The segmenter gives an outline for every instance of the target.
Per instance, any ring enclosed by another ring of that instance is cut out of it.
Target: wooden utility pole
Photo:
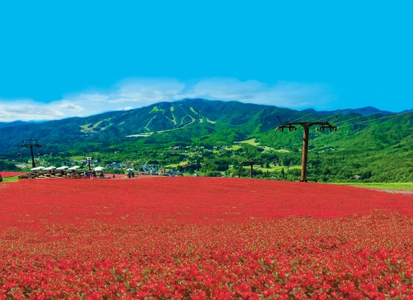
[[[308,157],[309,132],[310,127],[314,125],[318,125],[320,126],[316,129],[324,132],[328,128],[330,132],[338,130],[338,127],[332,125],[328,122],[319,122],[286,122],[275,129],[278,130],[284,131],[284,129],[288,129],[290,131],[296,131],[297,129],[296,125],[301,125],[304,129],[303,141],[302,152],[302,162],[301,177],[300,182],[306,182]]]

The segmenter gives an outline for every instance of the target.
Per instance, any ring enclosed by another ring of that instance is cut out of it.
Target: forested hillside
[[[327,121],[339,127],[339,131],[329,132],[316,131],[316,125],[310,131],[308,175],[310,180],[319,181],[342,181],[355,180],[384,181],[413,181],[413,113],[391,114],[370,108],[358,112],[372,112],[366,115],[349,111],[331,114],[326,112],[320,114],[314,111],[298,111],[270,106],[198,99],[186,99],[181,101],[159,103],[139,109],[111,112],[83,118],[73,118],[40,123],[22,124],[0,128],[0,158],[5,162],[23,163],[27,161],[27,150],[18,146],[23,139],[37,139],[43,148],[37,149],[36,155],[46,155],[56,163],[63,162],[74,156],[89,156],[98,157],[103,164],[112,161],[125,161],[139,163],[154,161],[161,165],[174,165],[184,171],[185,161],[193,164],[187,171],[208,174],[236,175],[243,172],[238,164],[246,160],[257,160],[263,163],[262,168],[257,168],[256,176],[296,180],[299,173],[303,132],[299,126],[297,131],[275,131],[280,122],[293,121],[307,122],[314,121]]]

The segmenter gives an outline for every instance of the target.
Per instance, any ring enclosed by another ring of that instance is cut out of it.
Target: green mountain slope
[[[176,102],[165,102],[134,110],[110,112],[83,118],[70,118],[61,120],[3,128],[0,128],[0,152],[8,152],[15,148],[22,139],[29,138],[41,139],[46,144],[66,144],[76,142],[104,141],[110,139],[120,139],[132,135],[162,133],[167,133],[171,131],[181,131],[188,129],[199,137],[196,131],[203,130],[207,134],[224,130],[235,130],[247,135],[258,127],[262,130],[269,130],[275,127],[277,123],[276,114],[286,118],[301,116],[303,113],[291,110],[272,107],[234,102],[210,101],[199,99],[189,99]]]
[[[303,133],[302,127],[293,132],[280,132],[273,130],[280,124],[277,115],[283,121],[329,121],[340,127],[336,132],[318,132],[314,126],[310,131],[309,162],[308,174],[319,180],[349,180],[358,175],[365,179],[381,181],[412,180],[413,168],[413,113],[396,114],[377,114],[365,116],[355,113],[349,113],[332,115],[298,111],[270,106],[221,101],[211,101],[200,99],[187,99],[179,101],[158,103],[142,108],[125,111],[110,112],[83,118],[71,118],[53,121],[0,128],[0,153],[3,157],[11,159],[21,150],[18,146],[23,139],[31,138],[38,139],[43,146],[41,151],[45,153],[72,155],[85,155],[89,153],[122,153],[122,160],[146,153],[143,149],[151,149],[152,156],[158,156],[157,152],[174,145],[191,146],[229,146],[238,141],[254,138],[256,142],[254,146],[243,145],[245,151],[231,155],[227,160],[234,163],[232,160],[258,159],[283,166],[300,165]]]

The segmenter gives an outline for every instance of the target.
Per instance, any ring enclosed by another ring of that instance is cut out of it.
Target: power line
[[[332,117],[332,115],[329,115],[325,117],[317,121],[320,121],[318,122],[323,121]],[[335,117],[335,119],[337,119],[339,115],[334,115]],[[335,121],[331,122],[334,123],[334,122]]]
[[[307,114],[298,118],[293,120],[294,121],[290,121],[290,123],[293,122],[297,122],[297,121],[306,117],[310,115],[313,115],[313,113],[308,113],[310,114]],[[327,116],[323,118],[318,120],[319,121],[323,121],[323,120],[331,118],[332,114],[327,114],[329,115],[325,115]],[[335,115],[338,116],[338,114]],[[348,110],[343,110],[346,111]]]
[[[313,114],[314,113],[309,113],[296,119],[291,122],[295,122],[303,118]]]
[[[360,122],[353,123],[347,124],[343,124],[346,125],[357,125],[366,123],[373,122],[384,119],[387,119],[395,117],[400,116],[411,113],[413,112],[406,112],[404,113],[392,115],[383,116],[383,117],[370,120],[368,120]],[[346,121],[341,121],[344,122],[350,121],[348,120]],[[340,121],[339,123],[341,123]]]
[[[367,115],[363,115],[347,120],[343,120],[339,122],[335,123],[338,124],[351,121],[354,120],[356,120],[362,118],[367,118],[369,116],[377,114],[378,113],[374,113]]]

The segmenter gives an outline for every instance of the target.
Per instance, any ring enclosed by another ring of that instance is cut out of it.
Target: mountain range
[[[65,152],[74,155],[85,155],[91,152],[113,152],[121,149],[131,155],[140,149],[151,146],[155,149],[168,145],[230,145],[235,142],[253,138],[260,147],[269,147],[277,151],[290,151],[291,157],[300,157],[303,130],[292,132],[280,132],[273,130],[284,122],[329,122],[333,125],[339,127],[339,131],[331,132],[316,131],[316,125],[310,130],[310,154],[327,165],[355,164],[360,169],[369,169],[369,161],[378,173],[379,167],[392,173],[395,166],[405,168],[407,173],[413,174],[413,144],[413,112],[398,114],[378,110],[372,107],[357,109],[322,112],[311,110],[300,111],[272,106],[242,103],[235,101],[216,101],[200,99],[185,99],[180,101],[156,103],[146,107],[124,111],[114,111],[82,118],[77,117],[38,123],[0,123],[0,155],[11,157],[19,151],[22,140],[34,139],[43,145],[42,151],[57,153]]]
[[[328,111],[320,111],[310,108],[302,110],[302,112],[310,113],[316,115],[324,115],[345,114],[350,114],[354,113],[359,114],[365,116],[375,114],[396,114],[393,112],[380,110],[376,108],[371,106],[359,108],[353,109],[343,109]],[[41,123],[47,121],[26,121],[16,120],[18,121],[6,122],[0,122],[0,128],[10,127],[24,125],[32,123]],[[413,111],[413,109],[409,110],[406,110],[401,113]]]
[[[233,101],[215,101],[200,99],[186,99],[175,102],[160,102],[146,107],[124,111],[114,111],[86,117],[76,117],[39,123],[18,121],[9,123],[0,123],[0,153],[9,151],[15,148],[22,140],[30,138],[41,140],[46,144],[65,144],[73,142],[95,142],[137,137],[163,136],[168,140],[169,134],[181,141],[186,135],[188,141],[201,138],[207,139],[210,134],[216,135],[225,132],[224,142],[230,142],[252,136],[256,137],[266,135],[283,122],[300,121],[335,121],[340,126],[345,125],[354,129],[352,133],[363,135],[363,131],[370,131],[376,120],[381,123],[390,120],[395,123],[409,115],[407,112],[401,115],[379,110],[373,107],[331,111],[317,111],[310,109],[300,111],[273,106],[249,104]],[[380,130],[376,134],[386,134],[387,131]],[[188,132],[195,134],[189,137]]]
[[[350,114],[354,113],[359,114],[365,116],[376,114],[386,114],[384,115],[391,114],[395,114],[392,112],[380,110],[376,108],[371,106],[366,107],[354,109],[343,109],[331,111],[318,111],[314,109],[306,109],[302,111],[306,112],[321,115],[342,114]]]
[[[186,99],[178,102],[162,102],[145,107],[126,111],[118,111],[108,112],[83,118],[77,117],[39,123],[25,123],[17,122],[13,124],[3,125],[0,129],[0,152],[12,150],[22,140],[28,138],[40,139],[49,144],[56,144],[78,141],[84,142],[97,140],[120,139],[136,135],[147,135],[184,131],[189,129],[202,130],[207,134],[217,131],[233,129],[237,131],[241,130],[245,135],[259,125],[261,131],[269,130],[274,128],[278,125],[277,114],[286,119],[296,118],[303,115],[304,113],[288,109],[284,109],[276,107],[235,102],[212,101],[200,99]]]

